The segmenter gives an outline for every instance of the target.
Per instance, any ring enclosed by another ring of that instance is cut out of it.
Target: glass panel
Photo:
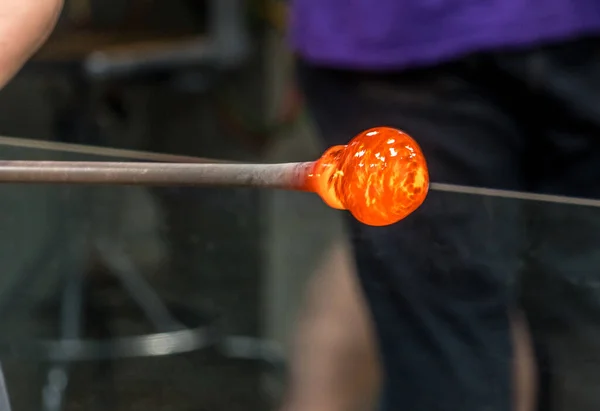
[[[252,190],[17,184],[0,185],[1,210],[0,225],[0,312],[3,317],[0,354],[14,410],[103,409],[191,409],[232,410],[265,409],[271,397],[261,387],[260,376],[281,367],[279,353],[260,339],[260,231],[258,191]],[[33,147],[0,146],[1,160],[31,160],[132,161],[128,158],[41,149],[46,143],[29,141]]]
[[[60,409],[61,400],[71,409],[127,409],[145,405],[164,410],[177,403],[190,409],[257,410],[274,405],[281,391],[284,343],[291,337],[306,278],[317,270],[335,244],[345,244],[343,212],[329,209],[314,194],[243,189],[168,188],[7,184],[0,187],[0,264],[0,308],[3,330],[0,340],[0,354],[14,409]],[[381,252],[397,253],[419,268],[420,275],[432,275],[427,264],[442,262],[447,269],[435,281],[440,289],[414,290],[427,302],[445,298],[468,302],[465,307],[478,307],[473,295],[461,295],[469,287],[482,294],[478,314],[485,318],[489,282],[505,285],[507,301],[523,306],[528,317],[540,367],[540,387],[557,409],[592,409],[598,402],[596,364],[600,358],[597,342],[600,321],[598,266],[600,259],[600,207],[432,190],[424,206],[454,215],[425,223],[417,212],[394,228],[366,228],[359,233],[364,246],[377,242],[380,234],[414,226],[430,247],[420,251],[407,243],[406,250],[381,248]],[[124,160],[120,157],[2,145],[0,155],[3,160]],[[468,349],[502,355],[502,343],[473,340]],[[491,275],[486,280],[476,277],[482,268]],[[459,240],[466,231],[472,241]],[[381,286],[374,277],[372,286]]]
[[[536,368],[530,370],[538,380],[538,390],[542,410],[593,410],[600,404],[598,363],[600,355],[597,342],[600,334],[600,202],[568,198],[551,198],[547,201],[532,200],[537,195],[513,192],[500,193],[507,198],[486,195],[487,190],[467,188],[475,194],[463,194],[464,187],[450,186],[451,192],[431,190],[423,208],[393,227],[351,229],[358,252],[358,264],[364,269],[360,280],[368,304],[378,318],[376,330],[389,375],[398,379],[389,391],[406,392],[407,386],[426,392],[426,381],[446,372],[455,372],[447,362],[464,360],[464,369],[456,377],[502,392],[502,383],[487,370],[478,369],[467,361],[477,355],[495,359],[487,362],[512,366],[511,343],[501,329],[504,320],[496,318],[500,304],[525,312],[534,348],[518,356],[521,364],[533,359]],[[321,208],[306,194],[286,192],[275,194],[274,226],[280,224],[279,241],[274,241],[274,277],[282,271],[286,274],[272,279],[270,315],[273,335],[284,335],[294,328],[286,325],[296,314],[298,281],[306,271],[325,278],[325,270],[344,271],[344,258],[339,256],[338,247],[349,248],[339,217],[345,213]],[[316,317],[322,316],[342,322],[341,327],[358,328],[356,318],[328,315],[325,309],[311,308],[312,301],[305,301],[308,313],[303,313],[304,331],[312,320],[323,334],[339,325]],[[313,348],[298,351],[308,356],[307,363],[322,371],[311,359],[320,358],[316,353],[320,347],[332,348],[320,339],[315,339]],[[422,338],[424,347],[405,346],[404,333],[423,331],[422,335],[412,335],[409,342]],[[408,355],[393,359],[393,352],[413,353],[415,363],[406,363]],[[334,299],[343,291],[327,288],[324,299]],[[364,358],[357,357],[354,369],[366,372]],[[429,409],[437,409],[442,399],[431,396]],[[406,368],[404,373],[393,370],[400,365]],[[421,218],[425,208],[430,218]],[[425,277],[425,281],[416,280],[414,276]],[[364,381],[357,376],[356,386]],[[390,267],[393,262],[406,265]],[[382,259],[369,259],[374,254]]]

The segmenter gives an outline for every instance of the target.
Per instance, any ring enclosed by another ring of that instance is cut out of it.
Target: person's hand
[[[0,0],[0,87],[4,86],[36,51],[45,41],[53,29],[62,8],[63,0]]]

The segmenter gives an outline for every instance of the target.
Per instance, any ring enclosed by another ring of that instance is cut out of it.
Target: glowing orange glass
[[[395,223],[403,219],[417,209],[426,198],[429,185],[429,177],[426,162],[420,147],[409,135],[399,130],[387,127],[379,127],[362,132],[350,141],[348,145],[331,147],[314,164],[306,177],[306,189],[315,192],[331,207],[349,210],[356,219],[367,225],[382,226]]]

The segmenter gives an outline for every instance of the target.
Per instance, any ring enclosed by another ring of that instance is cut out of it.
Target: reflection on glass
[[[238,205],[255,203],[256,190],[46,185],[1,185],[0,250],[0,308],[3,330],[0,340],[0,356],[13,409],[68,409],[80,401],[90,401],[86,409],[126,409],[133,404],[183,404],[195,407],[213,403],[212,409],[263,409],[278,402],[261,377],[268,371],[281,371],[283,357],[280,346],[263,338],[261,304],[277,309],[273,296],[258,290],[270,278],[260,273],[277,266],[267,254],[278,252],[281,260],[275,275],[291,283],[296,272],[318,270],[316,262],[337,243],[326,220],[346,215],[344,211],[328,209],[311,193],[277,192],[289,239],[277,241],[256,237],[260,224],[238,211]],[[534,363],[540,396],[557,409],[591,409],[599,401],[597,390],[600,377],[595,365],[600,359],[596,342],[600,332],[600,285],[598,273],[600,236],[600,211],[598,207],[520,199],[432,190],[422,207],[429,214],[426,220],[419,210],[396,226],[363,228],[359,243],[399,257],[406,266],[386,267],[405,288],[406,296],[430,307],[452,307],[453,313],[438,312],[449,334],[436,336],[440,349],[451,342],[507,363],[512,342],[499,338],[493,328],[494,305],[507,305],[525,313],[533,350],[526,353]],[[116,157],[4,145],[0,151],[2,159],[112,160]],[[400,239],[401,247],[391,249],[378,242],[379,234],[395,235],[400,227],[422,237]],[[386,304],[386,287],[387,277],[361,278],[364,286],[381,290],[381,299],[370,304]],[[490,327],[487,340],[471,338],[467,324]],[[411,281],[409,272],[430,278],[425,287]],[[416,312],[402,314],[422,322],[433,321]],[[486,370],[470,370],[481,379]],[[424,241],[431,246],[425,249],[416,246]],[[433,262],[444,269],[431,271]],[[317,214],[306,211],[323,206]],[[440,399],[430,398],[432,407]]]
[[[259,221],[244,213],[236,213],[233,204],[256,208],[256,193],[247,190],[7,184],[0,186],[3,208],[0,220],[0,258],[3,274],[0,278],[0,309],[4,331],[0,337],[0,356],[13,409],[63,410],[85,402],[85,409],[124,409],[151,403],[153,409],[176,405],[196,409],[212,403],[211,409],[261,409],[271,400],[260,387],[260,375],[282,367],[279,347],[259,338],[259,255],[256,229]],[[124,161],[123,157],[101,156],[76,152],[0,145],[0,159],[39,160]]]

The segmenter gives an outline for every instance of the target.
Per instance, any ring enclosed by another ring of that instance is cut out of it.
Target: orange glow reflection
[[[324,201],[333,208],[349,210],[355,218],[365,224],[375,226],[384,226],[400,221],[417,209],[426,198],[429,185],[429,177],[426,162],[420,147],[408,134],[396,129],[385,127],[378,127],[360,133],[346,146],[335,146],[328,149],[320,159],[316,161],[307,179],[307,188],[319,194]]]

